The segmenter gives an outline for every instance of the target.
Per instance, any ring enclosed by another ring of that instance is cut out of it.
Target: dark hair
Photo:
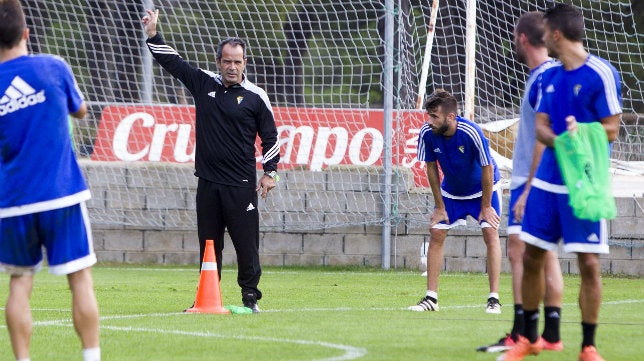
[[[220,60],[222,58],[222,54],[223,48],[225,45],[229,45],[233,47],[240,46],[241,46],[243,50],[244,58],[246,58],[246,46],[245,42],[241,39],[237,37],[230,37],[220,42],[217,48],[216,57],[217,60]]]
[[[566,39],[579,42],[583,41],[585,37],[584,18],[580,10],[574,6],[566,4],[558,3],[544,12],[544,21],[546,21],[550,30],[559,30]]]
[[[520,16],[516,24],[515,29],[516,34],[525,34],[529,43],[533,46],[545,46],[543,39],[544,29],[543,20],[544,16],[542,12],[534,11],[532,12],[527,12]]]
[[[425,102],[425,110],[429,113],[435,110],[439,107],[442,107],[443,112],[448,113],[452,113],[457,114],[458,103],[453,95],[447,91],[443,89],[436,89]]]
[[[9,49],[14,47],[21,41],[23,32],[26,27],[26,21],[22,6],[19,0],[0,0],[0,48],[5,49]]]

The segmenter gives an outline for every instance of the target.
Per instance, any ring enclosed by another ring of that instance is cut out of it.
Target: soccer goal
[[[324,230],[336,227],[382,227],[383,223],[402,233],[404,228],[425,227],[432,206],[426,183],[424,165],[416,160],[416,140],[425,115],[419,108],[425,95],[440,87],[449,90],[460,100],[463,114],[483,126],[501,165],[509,172],[519,102],[528,69],[515,60],[511,45],[514,22],[524,11],[545,10],[553,1],[394,0],[314,1],[310,0],[224,1],[188,0],[131,1],[71,0],[52,5],[44,1],[23,0],[31,30],[30,51],[59,54],[69,62],[90,105],[89,118],[75,121],[74,138],[94,197],[89,205],[94,224],[105,226],[168,229],[197,227],[194,215],[194,107],[183,86],[154,63],[147,51],[141,18],[149,6],[160,9],[159,32],[187,60],[200,68],[216,71],[214,56],[217,43],[227,36],[239,36],[247,41],[248,61],[246,76],[270,95],[282,144],[280,170],[287,180],[262,217],[263,227],[283,231]],[[623,172],[642,172],[635,166],[644,160],[644,77],[642,5],[635,1],[571,0],[585,13],[587,36],[586,45],[589,51],[612,61],[623,77],[624,114],[619,137],[613,148],[614,161]]]

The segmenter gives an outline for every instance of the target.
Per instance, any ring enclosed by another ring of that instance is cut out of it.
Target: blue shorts
[[[442,196],[446,211],[450,221],[449,225],[442,221],[431,228],[440,229],[450,229],[462,225],[466,225],[466,219],[468,215],[477,220],[481,210],[481,197],[469,199],[455,199]],[[501,215],[501,203],[499,193],[495,190],[492,195],[491,200],[491,205],[496,211],[499,216]],[[492,227],[484,220],[478,223],[480,223],[481,228]]]
[[[569,199],[568,194],[550,192],[533,186],[528,197],[520,238],[525,242],[546,250],[555,250],[563,237],[564,251],[570,253],[590,253],[605,254],[609,253],[607,234],[607,224],[605,219],[596,222],[580,219],[574,216],[572,208],[568,204]]]
[[[513,211],[514,206],[517,200],[523,192],[525,188],[526,184],[525,183],[520,186],[510,191],[510,196],[508,214],[508,225],[507,234],[520,234],[522,222],[515,219]]]
[[[0,218],[0,270],[16,275],[25,274],[33,274],[41,268],[43,263],[43,247],[45,248],[50,273],[58,275],[66,275],[91,266],[97,261],[93,248],[90,223],[85,203],[82,203],[63,208],[35,213],[5,218]]]

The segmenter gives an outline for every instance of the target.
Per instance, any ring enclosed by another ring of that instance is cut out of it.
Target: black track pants
[[[206,240],[213,240],[220,279],[222,274],[222,253],[224,246],[224,233],[227,229],[237,254],[238,272],[238,281],[242,294],[255,293],[259,301],[261,293],[257,287],[261,276],[261,269],[259,259],[259,215],[257,207],[258,195],[254,188],[246,188],[223,185],[210,182],[199,177],[196,198],[197,225],[200,249],[200,260],[203,260]]]

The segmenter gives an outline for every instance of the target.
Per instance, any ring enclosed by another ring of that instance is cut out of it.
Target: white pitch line
[[[333,357],[311,360],[312,361],[345,361],[354,360],[362,357],[367,354],[367,350],[363,348],[320,341],[316,341],[293,339],[287,339],[271,337],[235,335],[225,335],[208,332],[201,332],[174,330],[155,329],[147,328],[133,327],[113,326],[101,324],[100,329],[105,330],[132,332],[144,332],[162,334],[169,334],[185,336],[205,337],[209,337],[225,339],[249,340],[271,342],[293,343],[295,344],[319,346],[344,351],[342,355]],[[100,317],[100,321],[150,317],[165,317],[175,315],[185,315],[185,313],[155,313],[151,314],[141,314],[104,316]],[[34,326],[62,326],[73,327],[72,319],[65,320],[60,320],[40,321],[34,322]]]
[[[332,312],[355,311],[395,311],[408,310],[405,306],[404,308],[390,307],[367,308],[337,307],[339,308],[312,308],[290,309],[266,309],[262,310],[262,313],[273,313],[304,312]],[[626,300],[602,302],[602,305],[616,305],[640,303],[644,303],[644,299],[638,300],[637,298],[632,300]],[[478,305],[461,305],[441,306],[441,309],[457,309],[480,308],[484,308],[483,303]],[[578,303],[566,303],[561,306],[578,306]]]
[[[392,311],[407,310],[406,306],[402,308],[396,307],[362,308],[352,307],[338,307],[336,308],[310,308],[288,309],[266,309],[262,310],[262,313],[277,313],[300,312],[304,311],[311,312],[329,312],[352,311]],[[124,315],[102,316],[99,318],[103,320],[129,318],[137,318],[147,316],[183,315],[183,312],[177,312],[173,313],[164,313],[142,314]],[[618,305],[629,304],[644,303],[644,299],[626,299],[628,300],[606,301],[602,302],[602,305]],[[71,313],[70,309],[44,308],[32,308],[31,311],[46,312],[64,312]],[[441,309],[455,309],[478,308],[484,306],[480,305],[461,305],[441,306]],[[578,303],[565,303],[561,306],[578,306]],[[40,321],[43,322],[59,322],[57,321]],[[4,307],[0,307],[0,310],[4,311]]]
[[[354,360],[363,357],[369,352],[364,348],[351,346],[320,341],[316,341],[255,336],[224,335],[207,332],[200,332],[143,328],[131,327],[112,326],[101,324],[100,329],[133,332],[143,332],[189,336],[223,338],[272,342],[296,343],[295,344],[320,346],[334,349],[344,351],[344,354],[334,357],[312,360],[310,361],[343,361]],[[343,307],[341,308],[317,308],[295,309],[286,309],[264,310],[263,313],[296,312],[328,312],[351,311],[392,311],[407,310],[403,308],[359,308]],[[175,315],[186,315],[182,312],[175,312],[173,313],[162,313],[119,315],[101,316],[100,321],[152,317],[165,317]],[[40,321],[34,322],[34,326],[64,326],[73,327],[72,319]],[[625,300],[602,302],[602,305],[617,305],[638,303],[642,303],[644,300],[638,299]],[[443,306],[440,308],[447,309],[477,308],[481,305],[457,305],[453,306]],[[36,308],[31,311],[70,311],[67,309],[52,309],[48,308],[38,309]],[[576,303],[567,303],[562,306],[576,306]],[[7,327],[4,325],[0,325],[0,329]],[[0,307],[0,311],[5,309]]]
[[[340,361],[353,360],[367,355],[367,350],[362,348],[320,341],[313,341],[293,339],[286,339],[269,337],[253,336],[246,336],[234,335],[230,336],[207,332],[199,332],[142,328],[111,326],[101,326],[102,329],[131,332],[144,332],[164,334],[169,334],[185,336],[224,338],[243,340],[249,340],[271,342],[278,342],[320,346],[344,351],[344,354],[336,357],[312,360],[313,361]]]

